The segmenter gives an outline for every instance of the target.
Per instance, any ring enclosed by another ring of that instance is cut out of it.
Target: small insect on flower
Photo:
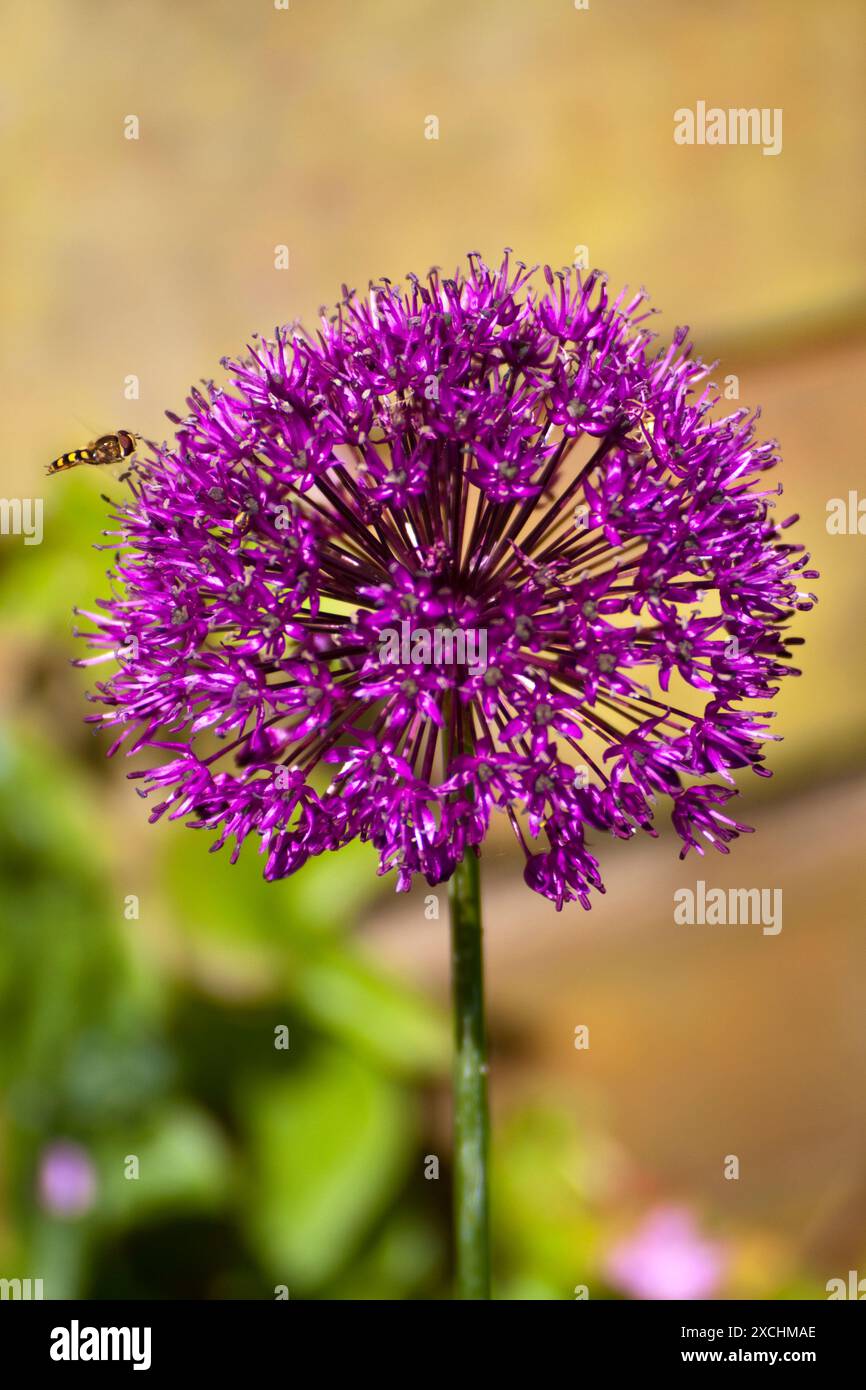
[[[115,433],[101,436],[84,448],[66,452],[54,460],[45,470],[49,476],[83,464],[96,465],[104,465],[120,461],[134,454],[141,437],[133,432],[125,430],[120,430]]]
[[[628,422],[627,435],[640,435],[641,441],[652,455],[653,449],[651,436],[649,432],[654,428],[655,418],[642,399],[635,398],[627,400],[624,404],[624,416]]]

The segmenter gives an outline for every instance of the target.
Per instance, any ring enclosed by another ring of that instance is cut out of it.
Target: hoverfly
[[[45,470],[49,476],[82,464],[103,465],[121,461],[131,456],[135,451],[142,436],[126,430],[120,430],[115,433],[101,436],[86,447],[65,453],[53,461]]]
[[[626,417],[629,423],[627,434],[637,429],[643,437],[643,441],[652,456],[655,457],[652,440],[648,432],[648,427],[655,428],[655,418],[653,414],[647,407],[645,402],[638,398],[631,398],[625,402],[625,406],[631,406],[636,409],[628,412]]]

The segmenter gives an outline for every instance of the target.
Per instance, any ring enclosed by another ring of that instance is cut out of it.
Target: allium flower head
[[[162,798],[154,810],[218,832],[215,848],[257,834],[271,880],[356,838],[371,841],[403,890],[419,872],[436,885],[484,841],[494,811],[506,815],[525,855],[525,881],[560,906],[603,887],[586,835],[651,833],[659,804],[668,804],[685,848],[726,847],[742,827],[726,812],[736,767],[761,772],[767,717],[741,702],[771,698],[789,667],[788,619],[813,601],[797,587],[808,558],[773,518],[775,445],[755,440],[755,418],[742,409],[721,418],[708,366],[693,358],[682,329],[668,346],[656,346],[644,292],[609,298],[604,275],[546,271],[540,294],[526,266],[489,268],[474,254],[465,273],[374,285],[365,298],[348,291],[314,338],[296,324],[254,341],[246,358],[225,362],[232,384],[193,391],[172,443],[154,451],[116,510],[116,594],[94,614],[88,640],[119,667],[93,694],[105,707],[93,720],[118,732],[114,746],[159,755],[143,786]]]

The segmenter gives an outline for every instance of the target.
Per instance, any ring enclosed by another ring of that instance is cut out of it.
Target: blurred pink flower
[[[83,1216],[93,1207],[96,1194],[96,1175],[94,1166],[88,1152],[81,1146],[70,1141],[60,1140],[47,1145],[40,1157],[38,1179],[39,1196],[42,1207],[53,1215],[68,1218]]]
[[[634,1298],[648,1300],[686,1299],[695,1300],[710,1298],[717,1292],[727,1265],[727,1256],[723,1246],[702,1236],[690,1211],[684,1207],[658,1207],[649,1213],[635,1232],[612,1247],[604,1261],[604,1273],[612,1284]]]

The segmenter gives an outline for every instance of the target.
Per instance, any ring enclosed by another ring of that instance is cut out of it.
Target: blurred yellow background
[[[121,426],[161,439],[190,387],[261,330],[315,314],[347,285],[455,265],[476,248],[493,262],[507,244],[525,261],[570,264],[583,246],[616,286],[647,284],[666,333],[688,322],[700,353],[739,378],[739,404],[763,405],[765,431],[782,440],[785,503],[822,572],[819,608],[802,619],[804,678],[782,689],[771,783],[744,778],[739,814],[759,830],[724,859],[678,862],[674,841],[601,849],[607,896],[588,917],[575,906],[558,916],[524,889],[504,835],[484,858],[495,1129],[498,1294],[512,1299],[620,1295],[609,1253],[660,1209],[681,1208],[720,1252],[715,1295],[825,1297],[826,1280],[866,1266],[866,897],[860,876],[866,790],[864,660],[859,605],[866,581],[866,536],[827,534],[827,502],[862,486],[866,295],[863,153],[866,12],[860,0],[642,3],[632,0],[373,2],[45,1],[5,9],[0,23],[4,248],[0,492],[46,499],[43,544],[0,537],[1,886],[0,985],[0,1275],[45,1275],[55,1295],[259,1297],[437,1297],[448,1287],[447,921],[426,921],[423,892],[395,900],[362,853],[312,866],[289,885],[263,887],[252,851],[236,870],[179,827],[147,828],[144,804],[81,724],[86,674],[71,669],[70,607],[104,593],[102,478],[83,471],[46,483],[42,468],[54,455]],[[711,884],[781,887],[784,930],[673,926],[672,893],[702,877]],[[674,111],[697,104],[782,109],[783,150],[675,144]],[[122,1174],[127,1155],[146,1155],[138,1182]],[[45,1196],[53,1174],[81,1200]],[[442,1155],[442,1181],[424,1179],[428,1155]],[[728,1154],[740,1157],[739,1181],[722,1176]],[[274,1045],[275,1027],[292,1034],[285,1057]],[[590,1049],[574,1049],[579,1024],[590,1028]]]

